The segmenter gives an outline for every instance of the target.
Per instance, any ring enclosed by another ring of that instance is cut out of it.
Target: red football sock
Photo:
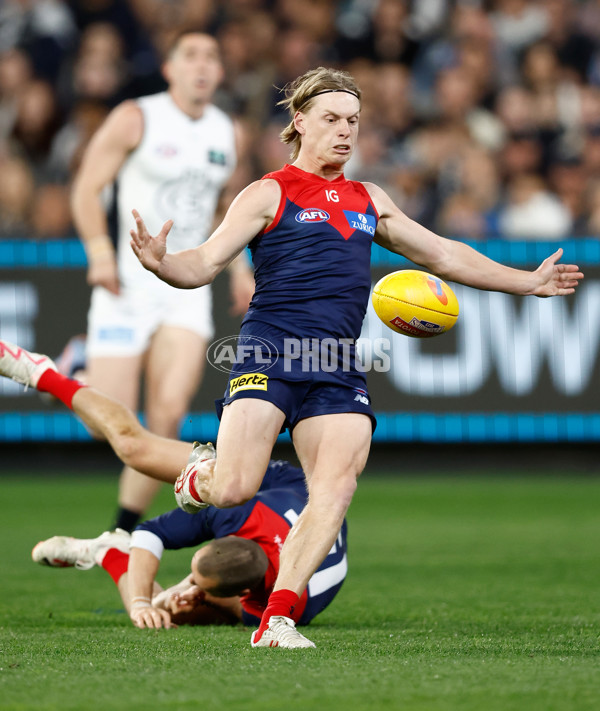
[[[284,616],[292,619],[294,608],[300,598],[296,593],[290,590],[282,589],[273,592],[269,598],[267,606],[262,616],[260,625],[256,635],[254,641],[258,641],[267,628],[270,617],[275,616]]]
[[[123,552],[115,548],[112,548],[107,551],[100,566],[106,570],[116,584],[118,584],[119,580],[123,574],[127,572],[129,559],[129,554]]]
[[[79,381],[67,377],[49,368],[41,376],[37,384],[37,390],[41,392],[47,392],[62,401],[68,408],[72,409],[72,400],[75,393],[85,385]]]

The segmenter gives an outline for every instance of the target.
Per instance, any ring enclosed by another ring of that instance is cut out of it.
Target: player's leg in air
[[[10,378],[28,387],[35,387],[38,391],[49,393],[61,401],[79,416],[95,437],[107,440],[121,461],[152,478],[162,481],[174,483],[189,457],[191,444],[158,436],[143,428],[133,413],[121,403],[78,381],[58,373],[55,365],[49,357],[27,351],[11,343],[0,341],[0,375]],[[206,456],[212,456],[210,450],[201,450],[207,452]]]
[[[227,508],[241,504],[253,497],[260,487],[269,463],[272,450],[285,419],[284,413],[269,401],[250,398],[242,398],[232,402],[223,409],[217,441],[218,461],[207,455],[200,463],[192,461],[177,480],[175,488],[178,505],[185,510],[192,511],[210,504],[220,508]]]

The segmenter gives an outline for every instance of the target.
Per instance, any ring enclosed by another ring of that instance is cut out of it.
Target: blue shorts
[[[228,383],[225,397],[215,402],[217,413],[220,419],[224,407],[235,400],[243,398],[261,399],[272,403],[285,414],[286,418],[282,430],[288,429],[291,431],[299,421],[311,417],[330,414],[353,413],[365,414],[370,418],[373,432],[376,426],[376,419],[370,404],[370,399],[366,389],[325,382],[305,381],[291,381],[269,377],[268,374],[234,375]]]

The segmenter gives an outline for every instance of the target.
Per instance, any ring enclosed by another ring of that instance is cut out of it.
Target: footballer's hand
[[[183,612],[191,612],[197,604],[203,601],[205,597],[205,592],[195,585],[192,585],[185,590],[178,590],[173,588],[161,591],[152,600],[152,606],[165,610],[173,615]]]
[[[574,292],[580,281],[584,276],[576,265],[562,264],[557,263],[562,256],[563,252],[561,248],[544,260],[534,273],[537,278],[537,286],[530,292],[534,295],[541,297],[545,297],[559,295],[567,295]]]
[[[152,272],[157,273],[166,253],[166,239],[173,225],[173,221],[169,220],[165,222],[160,232],[156,237],[152,237],[149,233],[145,224],[139,213],[134,209],[132,213],[134,217],[136,225],[136,229],[130,230],[131,240],[131,246],[134,252],[141,263],[146,269]]]
[[[91,287],[100,286],[106,289],[111,293],[118,296],[120,292],[120,285],[117,262],[115,256],[108,253],[100,256],[95,257],[90,261],[87,274],[87,282]]]
[[[204,603],[206,596],[206,592],[196,585],[192,585],[191,587],[184,591],[174,593],[170,598],[170,604],[169,609],[173,615],[174,614],[193,611],[198,604]]]
[[[135,627],[142,629],[159,629],[164,627],[166,629],[177,628],[177,625],[172,622],[170,613],[165,610],[156,608],[149,604],[145,606],[133,606],[130,612],[130,618]]]

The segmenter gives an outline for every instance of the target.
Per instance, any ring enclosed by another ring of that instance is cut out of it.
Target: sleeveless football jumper
[[[151,234],[157,234],[166,220],[171,218],[175,221],[168,238],[168,251],[173,252],[194,247],[205,241],[210,233],[219,196],[236,164],[234,127],[230,118],[215,106],[207,105],[201,118],[193,119],[178,108],[167,91],[138,99],[137,103],[143,114],[144,131],[141,141],[124,162],[115,181],[116,244],[121,293],[118,297],[99,287],[93,290],[88,329],[88,353],[94,356],[134,355],[144,351],[153,332],[162,324],[178,326],[197,332],[207,339],[213,337],[211,287],[195,290],[180,290],[162,282],[140,265],[130,246],[129,230],[134,225],[131,209],[138,208]]]
[[[371,287],[370,254],[379,214],[363,184],[341,176],[331,181],[287,164],[283,169],[265,175],[263,179],[276,179],[281,189],[281,199],[274,221],[250,243],[255,272],[256,290],[240,332],[240,343],[246,347],[234,365],[223,404],[227,404],[237,397],[255,397],[271,401],[286,413],[288,427],[307,416],[339,412],[364,412],[374,420],[367,393],[365,375],[356,365],[355,341],[359,337]],[[316,397],[310,408],[304,401]],[[285,396],[281,388],[282,382],[287,383]]]

